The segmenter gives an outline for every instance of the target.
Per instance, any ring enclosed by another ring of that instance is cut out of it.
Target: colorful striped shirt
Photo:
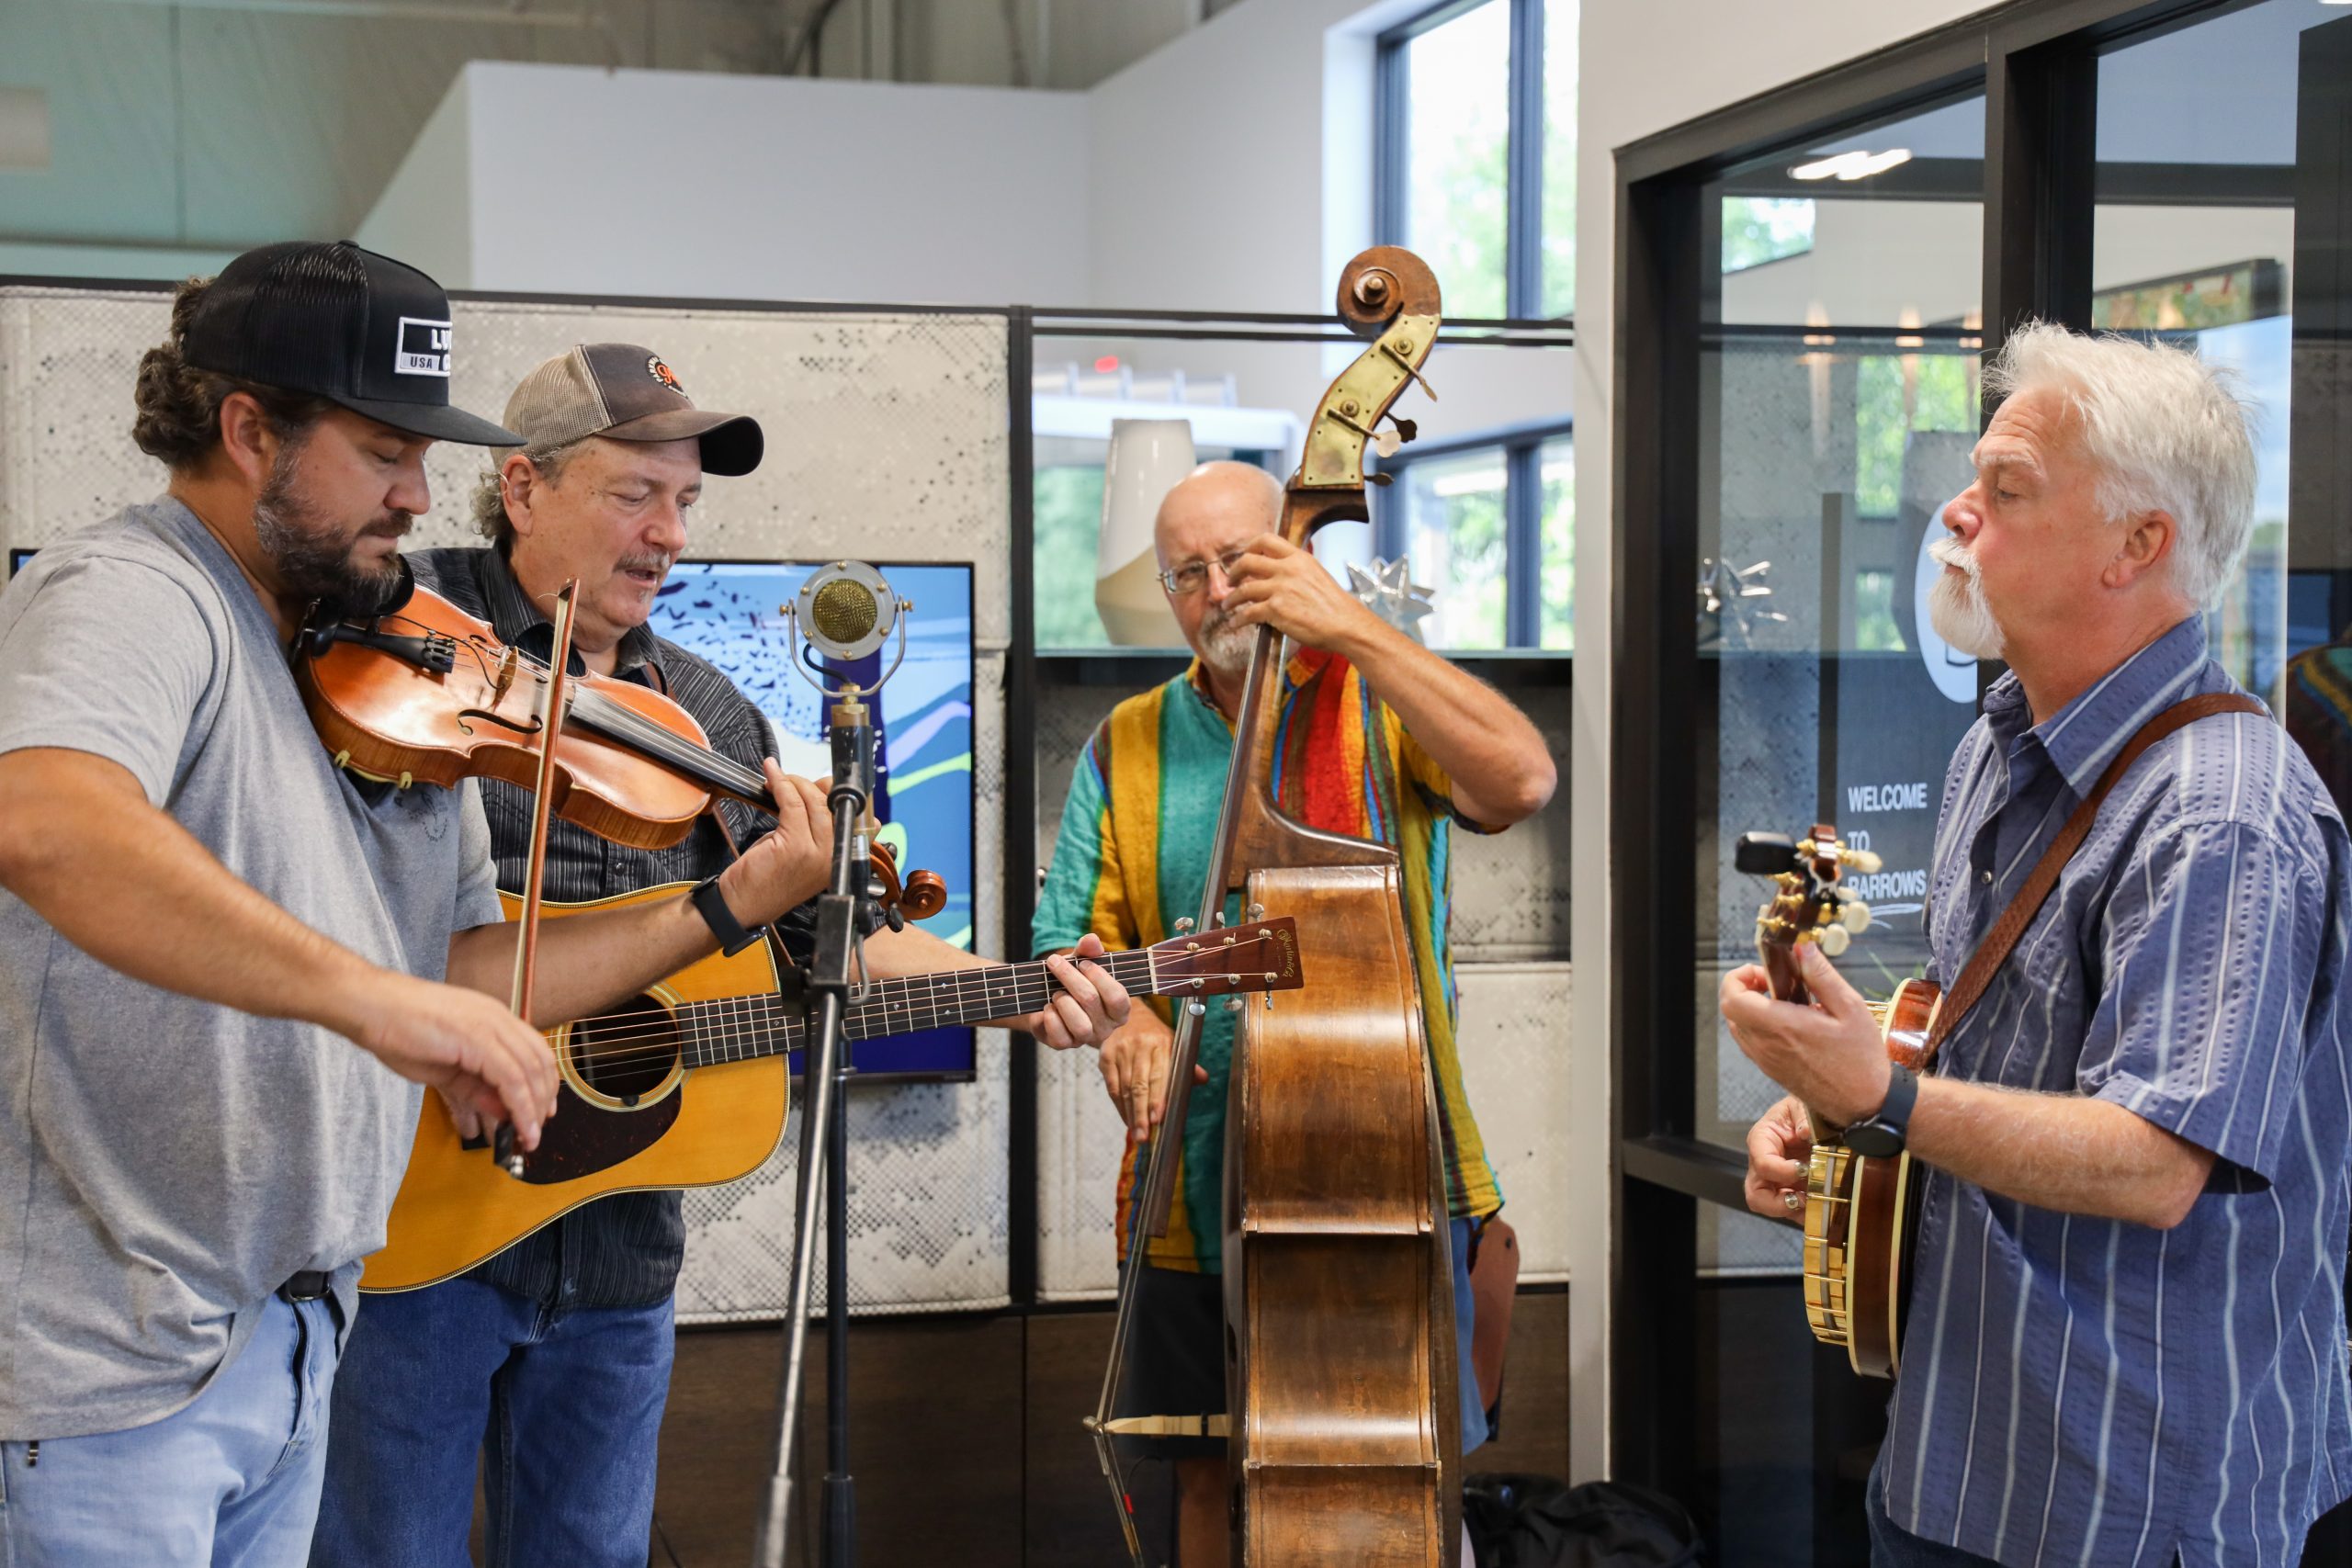
[[[1501,1196],[1463,1089],[1455,1045],[1456,998],[1448,935],[1450,824],[1487,831],[1453,810],[1450,780],[1343,658],[1308,651],[1286,669],[1273,784],[1283,809],[1314,828],[1385,843],[1400,852],[1404,912],[1415,955],[1452,1214],[1480,1216],[1500,1208]],[[1114,950],[1163,941],[1177,918],[1197,913],[1231,756],[1233,728],[1203,692],[1197,662],[1182,675],[1122,703],[1096,731],[1079,758],[1032,932],[1038,954],[1069,947],[1091,931]],[[1234,1035],[1232,1014],[1214,1007],[1204,1019],[1199,1058],[1210,1079],[1193,1091],[1183,1135],[1170,1233],[1150,1245],[1153,1264],[1188,1271],[1218,1272],[1227,1085]],[[1125,1258],[1138,1155],[1131,1146],[1121,1169],[1118,1201],[1120,1252]],[[1238,920],[1239,895],[1229,897],[1226,919]],[[1170,1021],[1164,999],[1150,1004]]]
[[[2292,1565],[2312,1518],[2352,1491],[2343,1269],[2352,1202],[2352,1103],[2347,1103],[2346,964],[2352,924],[2352,839],[2312,768],[2278,725],[2256,715],[2207,717],[2156,743],[2118,784],[2040,915],[1944,1049],[1939,1071],[1960,1079],[2108,1100],[2216,1155],[2208,1187],[2174,1230],[2031,1207],[1935,1170],[1926,1181],[1910,1308],[1883,1467],[1888,1517],[1912,1533],[2008,1564]],[[2236,689],[2207,653],[2194,616],[2130,659],[2038,727],[2014,674],[1996,682],[1948,772],[1930,891],[1932,975],[1951,981],[2085,793],[2145,720],[2187,696]]]

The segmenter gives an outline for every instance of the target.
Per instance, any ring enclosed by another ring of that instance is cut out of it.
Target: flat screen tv
[[[948,885],[947,906],[922,927],[967,952],[972,947],[976,865],[973,757],[973,568],[967,563],[915,563],[874,562],[901,599],[910,600],[905,660],[875,700],[878,753],[876,813],[904,872],[935,870]],[[652,630],[707,660],[729,676],[769,718],[779,762],[787,770],[823,783],[831,777],[828,705],[791,667],[781,607],[820,563],[691,558],[673,567],[649,623]],[[861,1077],[970,1079],[976,1073],[975,1032],[959,1026],[855,1043],[851,1057]],[[896,638],[849,673],[869,682],[896,652]],[[34,551],[10,550],[12,576]]]

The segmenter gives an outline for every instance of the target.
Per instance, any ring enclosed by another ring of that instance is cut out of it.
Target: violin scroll
[[[945,906],[948,891],[943,877],[930,870],[916,870],[900,878],[895,852],[889,844],[876,842],[869,855],[869,870],[878,891],[874,901],[887,913],[895,911],[897,916],[891,922],[895,929],[905,919],[922,920],[938,914]]]

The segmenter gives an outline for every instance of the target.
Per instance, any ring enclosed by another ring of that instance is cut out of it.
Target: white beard
[[[2000,659],[2003,655],[2006,639],[1984,595],[1976,562],[1968,547],[1949,536],[1930,546],[1930,555],[1942,565],[1958,569],[1962,575],[1957,578],[1948,571],[1939,576],[1930,592],[1929,606],[1931,627],[1953,650],[1974,659]]]

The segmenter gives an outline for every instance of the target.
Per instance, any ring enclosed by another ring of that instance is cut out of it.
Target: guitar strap
[[[2234,693],[2213,693],[2188,698],[2151,718],[2114,758],[2089,794],[2082,800],[1944,997],[1924,1045],[1920,1072],[1928,1071],[1942,1043],[1978,999],[2054,888],[2065,866],[2086,838],[2104,800],[2113,786],[2147,749],[2181,728],[2214,714],[2239,712],[2267,716],[2267,709],[2253,698]]]
[[[2032,872],[1960,972],[1927,1034],[1927,1046],[1919,1056],[1919,1073],[1936,1066],[1936,1055],[2002,966],[2058,883],[2058,876],[2090,833],[2101,802],[2145,750],[2177,729],[2222,712],[2251,712],[2269,718],[2269,709],[2234,691],[2212,691],[2172,705],[2144,725],[2120,750],[2037,862]]]

